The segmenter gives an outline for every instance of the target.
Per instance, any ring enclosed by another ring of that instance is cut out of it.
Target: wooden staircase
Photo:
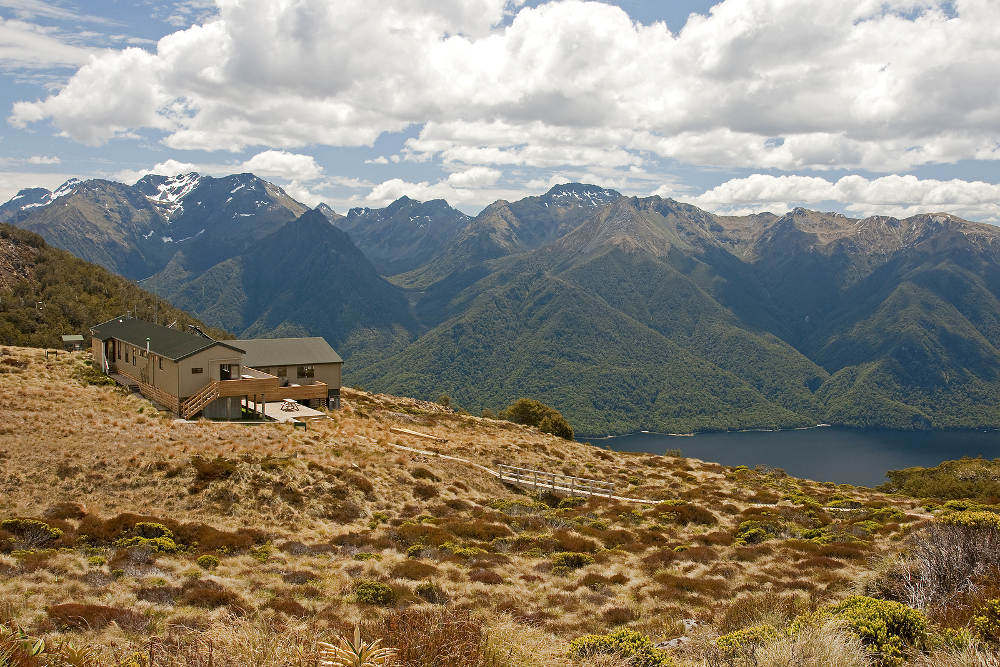
[[[203,408],[216,399],[221,397],[220,385],[220,381],[213,381],[200,391],[186,400],[181,407],[181,413],[184,418],[188,419],[200,412]]]

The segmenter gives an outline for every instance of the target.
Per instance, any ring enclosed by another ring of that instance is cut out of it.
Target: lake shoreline
[[[621,452],[642,453],[661,456],[668,453],[733,466],[745,465],[749,467],[760,465],[782,469],[791,476],[825,482],[846,483],[873,488],[886,481],[885,472],[913,467],[933,467],[946,460],[980,456],[991,459],[1000,459],[1000,429],[910,430],[862,429],[840,426],[816,426],[810,428],[701,432],[691,436],[637,432],[629,435],[582,439],[597,447]]]
[[[858,427],[825,423],[809,426],[768,429],[704,430],[687,433],[675,433],[641,430],[620,434],[594,435],[576,435],[573,439],[579,442],[605,441],[631,437],[641,435],[648,435],[664,437],[689,438],[701,435],[714,435],[748,433],[779,433],[799,431],[807,431],[825,428],[838,429],[865,433],[869,432],[876,433],[886,432],[897,433],[931,434],[972,433],[1000,433],[1000,427],[973,427],[933,429],[900,429],[885,427]]]

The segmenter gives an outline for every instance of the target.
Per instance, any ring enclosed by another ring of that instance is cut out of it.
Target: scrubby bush
[[[206,554],[198,557],[196,560],[197,565],[202,568],[208,570],[214,569],[219,566],[220,560],[216,555]]]
[[[589,554],[574,552],[559,552],[551,555],[551,561],[554,567],[563,568],[570,570],[578,569],[594,563],[594,557]]]
[[[390,606],[394,604],[396,600],[396,593],[391,587],[381,582],[372,580],[358,580],[354,582],[353,589],[358,603],[379,606]]]
[[[676,663],[664,652],[656,648],[649,637],[630,629],[621,629],[605,635],[586,635],[573,640],[570,644],[570,656],[581,659],[604,655],[615,656],[629,661],[629,665],[636,667],[673,667]]]
[[[761,645],[778,636],[778,631],[773,626],[765,624],[744,628],[718,637],[715,641],[716,645],[725,656],[732,658],[753,651]]]
[[[985,602],[977,612],[973,619],[974,627],[979,636],[985,640],[994,643],[1000,642],[1000,599],[990,599]]]
[[[559,411],[534,399],[522,398],[517,400],[500,413],[500,418],[517,423],[538,427],[540,431],[571,440],[575,436],[572,428]]]
[[[436,574],[438,570],[435,565],[418,560],[413,559],[400,562],[392,568],[390,572],[392,577],[414,580],[419,580],[426,579],[432,575]]]
[[[79,630],[95,630],[103,628],[113,622],[127,630],[144,632],[148,625],[148,621],[141,613],[128,609],[110,606],[87,604],[68,603],[51,606],[47,609],[47,616],[60,628]]]
[[[182,587],[178,603],[204,608],[212,609],[228,605],[234,612],[241,612],[246,611],[247,605],[238,594],[227,589],[216,581],[197,579],[189,579]]]
[[[780,536],[784,532],[784,527],[780,522],[769,520],[748,520],[742,522],[737,529],[735,535],[735,540],[737,544],[757,544]]]
[[[969,592],[974,586],[975,580],[1000,566],[1000,531],[994,522],[993,513],[960,511],[942,515],[931,525],[912,536],[908,560],[903,563],[901,570],[905,599],[913,606],[924,608],[934,607],[951,599],[954,595]]]
[[[33,548],[45,545],[55,541],[63,535],[63,531],[44,522],[36,519],[10,518],[0,522],[1,529],[17,537],[20,542],[27,548]]]
[[[444,604],[448,601],[448,597],[445,591],[436,582],[430,581],[425,581],[418,584],[415,589],[416,595],[425,601],[434,604]]]
[[[489,585],[497,585],[503,583],[503,579],[499,574],[492,570],[484,568],[477,568],[470,571],[469,578],[472,581]]]
[[[901,603],[862,596],[852,596],[842,602],[799,617],[791,624],[793,632],[807,625],[816,625],[832,617],[845,623],[849,629],[860,638],[880,666],[893,667],[903,664],[915,651],[923,648],[927,638],[927,619],[922,613]]]
[[[115,546],[122,549],[126,549],[130,547],[144,547],[158,553],[176,553],[182,550],[182,546],[176,543],[173,532],[162,524],[151,522],[139,522],[134,525],[132,537],[124,537],[114,542]]]

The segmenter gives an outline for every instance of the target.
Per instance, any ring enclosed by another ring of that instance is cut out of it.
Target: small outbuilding
[[[84,336],[79,334],[61,335],[62,344],[63,348],[68,351],[78,351],[83,349],[85,340]]]

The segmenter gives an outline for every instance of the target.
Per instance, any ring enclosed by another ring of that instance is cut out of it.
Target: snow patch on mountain
[[[168,222],[177,217],[183,210],[183,200],[201,183],[201,176],[194,172],[166,178],[160,185],[159,183],[156,193],[152,195],[146,195],[147,199],[155,206]]]

